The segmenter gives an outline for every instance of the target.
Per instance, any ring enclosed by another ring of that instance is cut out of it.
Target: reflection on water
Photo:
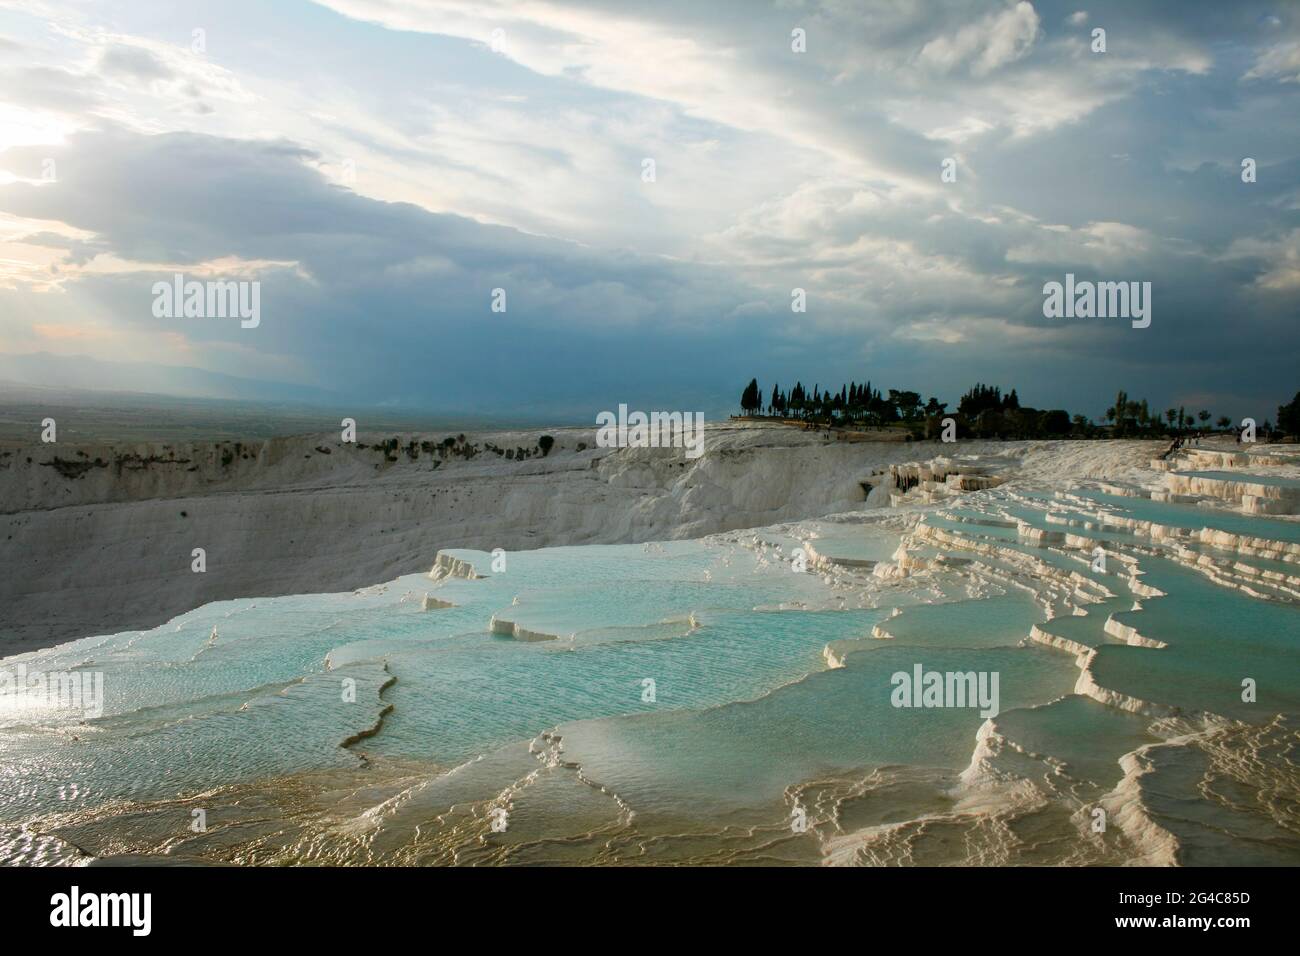
[[[214,602],[152,630],[89,639],[4,661],[31,671],[103,674],[103,715],[28,706],[17,692],[0,697],[0,858],[12,863],[177,860],[223,863],[957,863],[1300,862],[1294,720],[1300,706],[1292,528],[1276,520],[1217,514],[1211,543],[1152,530],[1151,522],[1198,529],[1185,507],[1091,492],[1030,494],[1000,488],[910,513],[881,512],[666,544],[556,548],[510,555],[503,573],[480,551],[446,552],[434,576],[414,575],[353,593]],[[998,674],[1000,713],[987,721],[969,706],[898,708],[891,699],[892,674]],[[806,574],[791,570],[797,551],[808,557]],[[1252,548],[1237,548],[1232,535],[1251,535]]]

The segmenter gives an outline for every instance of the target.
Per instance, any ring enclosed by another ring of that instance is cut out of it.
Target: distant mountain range
[[[140,362],[109,362],[85,356],[67,356],[42,352],[17,355],[0,353],[0,382],[41,387],[157,394],[182,397],[241,400],[265,402],[295,402],[317,405],[337,406],[344,403],[340,396],[327,390],[308,386],[240,377],[189,367],[170,366]]]
[[[573,376],[541,376],[531,393],[513,394],[507,389],[484,391],[479,383],[465,385],[465,375],[422,383],[422,391],[393,394],[360,393],[352,389],[338,391],[297,384],[242,377],[196,368],[141,362],[106,361],[83,355],[61,355],[39,352],[23,354],[0,354],[0,386],[118,394],[109,404],[118,404],[129,395],[306,406],[317,409],[372,409],[393,418],[413,416],[465,422],[490,422],[510,426],[527,423],[590,424],[599,410],[614,411],[621,402],[632,408],[704,413],[709,421],[723,420],[736,408],[709,382],[668,383],[658,390],[633,393],[609,382],[596,384]],[[482,371],[483,381],[492,381],[492,371]]]

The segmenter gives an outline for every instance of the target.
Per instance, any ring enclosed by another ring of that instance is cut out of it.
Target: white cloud
[[[1132,262],[1150,253],[1156,239],[1147,230],[1124,223],[1109,221],[1097,221],[1076,229],[1060,225],[1040,225],[1030,241],[1011,246],[1006,253],[1007,261],[1017,263],[1062,263],[1099,268],[1113,268]]]
[[[1258,57],[1252,68],[1243,75],[1243,80],[1275,79],[1281,82],[1290,83],[1300,82],[1300,41],[1292,40],[1270,46]]]
[[[226,223],[222,202],[180,210],[112,258],[83,236],[66,236],[65,257],[44,229],[0,224],[11,283],[60,290],[104,288],[134,262],[217,258],[232,242],[247,261],[297,261],[300,250],[324,289],[342,276],[386,290],[373,295],[399,312],[412,307],[389,289],[420,289],[444,313],[462,314],[441,297],[504,268],[523,294],[510,300],[555,313],[549,324],[618,329],[746,323],[815,349],[839,333],[856,348],[924,342],[976,345],[1017,326],[1035,306],[1037,265],[1076,263],[1138,275],[1174,249],[1223,249],[1240,226],[1241,192],[1228,204],[1193,175],[1201,162],[1218,160],[1237,129],[1266,131],[1270,171],[1251,216],[1275,221],[1294,205],[1295,190],[1271,180],[1290,173],[1291,142],[1278,94],[1263,96],[1212,69],[1221,44],[1225,63],[1257,61],[1249,79],[1300,77],[1294,42],[1257,53],[1255,33],[1214,37],[1169,19],[1103,8],[1050,11],[1045,28],[1029,2],[920,0],[914,3],[702,4],[679,0],[633,7],[608,0],[323,0],[346,19],[277,17],[211,8],[213,55],[191,54],[186,29],[169,36],[131,5],[92,16],[80,5],[48,13],[56,28],[35,22],[5,54],[0,79],[1,188],[35,181],[40,159],[87,127],[204,134],[204,149],[233,164],[271,138],[341,187],[310,195],[303,234],[261,233],[251,225],[284,197],[278,181],[244,206],[248,223]],[[512,232],[481,232],[469,259],[425,231],[403,232],[410,209],[399,202],[567,241],[546,256]],[[102,235],[137,218],[153,197],[82,194],[77,212]],[[397,226],[353,233],[354,201],[380,199]],[[1291,291],[1292,255],[1268,257],[1258,287]],[[1094,157],[1115,175],[1115,194],[1095,195],[1078,157]],[[1084,20],[1110,26],[1106,56],[1089,54]],[[808,287],[812,306],[806,320],[789,321],[789,288]],[[192,156],[183,150],[152,162],[151,175],[168,176]],[[584,278],[556,276],[588,253],[601,265]],[[712,270],[707,283],[657,277],[680,267]],[[788,32],[794,22],[808,29],[809,53],[791,53]],[[959,182],[940,184],[940,161],[959,157]],[[640,160],[649,155],[659,164],[656,184],[640,182]],[[86,177],[83,151],[60,175]],[[1181,127],[1155,129],[1164,106]],[[258,161],[237,175],[256,178],[271,164]],[[260,240],[254,249],[238,245],[245,227]],[[496,29],[504,30],[502,54],[488,50]],[[396,36],[356,20],[426,36]],[[213,188],[232,193],[234,173]]]
[[[975,23],[964,26],[951,35],[937,37],[926,43],[919,53],[919,61],[945,72],[966,64],[973,75],[982,76],[1024,57],[1029,51],[1038,35],[1040,20],[1031,3],[1021,1],[1014,6]]]
[[[1255,259],[1263,262],[1263,267],[1254,280],[1255,287],[1272,292],[1292,293],[1300,291],[1300,228],[1273,239],[1241,238],[1233,241],[1222,257],[1224,260],[1245,259]]]

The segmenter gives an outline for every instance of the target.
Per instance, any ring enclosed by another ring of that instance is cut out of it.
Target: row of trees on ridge
[[[1022,405],[1015,387],[1004,394],[1000,387],[978,383],[962,395],[955,410],[932,396],[923,401],[919,392],[891,388],[883,392],[869,382],[850,382],[824,390],[816,383],[811,391],[798,381],[787,392],[777,384],[766,394],[755,377],[743,390],[740,403],[743,415],[790,419],[821,427],[878,427],[905,428],[912,439],[939,437],[946,417],[954,418],[961,436],[990,438],[1099,437],[1140,437],[1159,438],[1238,427],[1228,416],[1214,417],[1209,410],[1188,411],[1185,407],[1153,409],[1145,399],[1134,400],[1122,389],[1102,416],[1104,424],[1094,423],[1088,416],[1059,409],[1038,409]],[[1294,400],[1278,408],[1278,431],[1283,434],[1300,435],[1300,392]],[[1276,431],[1267,419],[1256,428],[1266,438]]]

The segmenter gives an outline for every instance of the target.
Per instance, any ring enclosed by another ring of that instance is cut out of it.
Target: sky
[[[763,387],[857,382],[916,391],[952,404],[975,381],[1017,388],[1022,404],[1101,416],[1120,388],[1152,403],[1269,420],[1300,384],[1300,3],[954,2],[947,0],[659,0],[651,5],[587,0],[342,0],[255,2],[0,0],[0,359],[39,353],[129,363],[149,391],[151,366],[182,367],[297,386],[364,406],[590,419],[600,409],[733,411],[750,376]],[[1127,319],[1045,317],[1043,285],[1075,280],[1151,282],[1151,325],[1135,329]],[[173,277],[260,283],[260,322],[252,328],[226,317],[156,316],[154,283]],[[95,388],[94,363],[79,363],[80,385]]]

